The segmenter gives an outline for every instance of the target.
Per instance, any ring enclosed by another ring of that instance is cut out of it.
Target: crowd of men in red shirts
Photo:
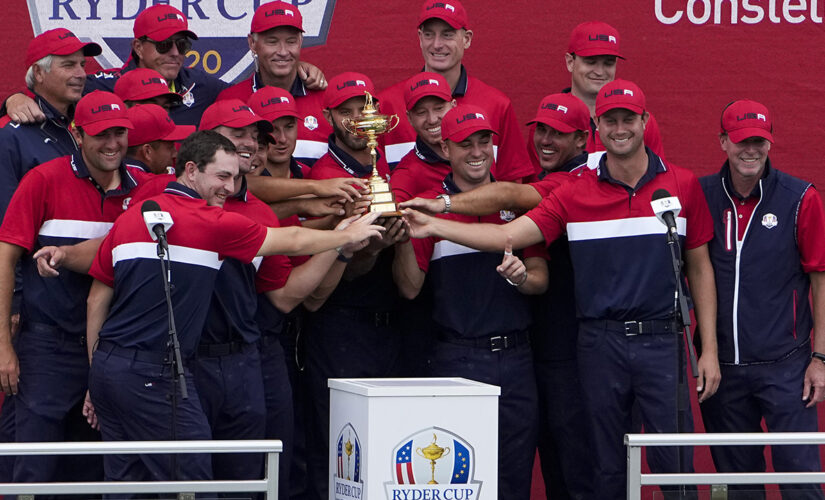
[[[348,71],[330,78],[300,58],[304,24],[298,7],[279,1],[262,4],[253,17],[247,42],[256,64],[250,78],[231,86],[182,63],[197,37],[180,11],[165,4],[147,8],[136,17],[130,57],[125,67],[87,76],[84,63],[102,49],[61,28],[35,36],[26,53],[25,90],[5,100],[0,137],[0,385],[7,396],[0,414],[0,441],[207,439],[281,439],[285,444],[279,472],[281,498],[328,498],[329,377],[461,376],[499,386],[499,498],[528,499],[536,448],[550,499],[624,498],[626,471],[622,435],[643,426],[646,432],[691,432],[693,425],[688,392],[684,324],[672,297],[681,284],[695,309],[698,395],[705,427],[709,432],[756,432],[817,430],[816,404],[825,398],[825,217],[821,197],[811,184],[775,169],[767,155],[773,142],[771,112],[762,104],[743,98],[721,110],[721,172],[701,179],[665,160],[659,128],[637,83],[616,79],[620,34],[604,21],[574,26],[564,56],[572,85],[541,98],[525,142],[508,96],[472,75],[461,61],[473,38],[470,17],[459,1],[425,1],[417,23],[424,69],[379,92],[367,75]],[[58,457],[19,457],[0,460],[3,483],[63,480],[255,479],[263,476],[262,456],[114,456],[76,470]],[[403,218],[369,213],[372,162],[366,138],[353,135],[344,124],[362,114],[370,93],[384,114],[400,116],[400,125],[382,137],[375,166],[404,210]],[[762,449],[717,447],[711,451],[719,472],[765,471]],[[662,189],[679,203],[673,232],[684,270],[675,275],[665,231],[650,202]],[[820,471],[816,446],[774,448],[773,467],[779,471]],[[168,212],[168,273],[161,273],[155,243],[141,212]],[[692,472],[692,451],[667,449],[647,454],[652,471]],[[167,274],[179,343],[187,399],[177,381],[163,281]],[[787,485],[782,492],[797,498],[824,498],[812,485]],[[666,497],[696,497],[690,488],[671,488]]]

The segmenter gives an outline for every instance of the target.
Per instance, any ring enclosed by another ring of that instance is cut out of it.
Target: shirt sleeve
[[[524,141],[521,136],[519,124],[511,103],[509,101],[498,124],[499,142],[494,175],[497,180],[514,181],[533,175],[534,170],[524,146]]]
[[[523,258],[525,259],[533,257],[537,257],[542,258],[549,262],[551,260],[549,252],[547,247],[541,244],[536,244],[524,248],[523,253]]]
[[[690,173],[687,182],[686,196],[688,203],[683,208],[686,220],[686,250],[697,248],[713,239],[713,222],[707,202],[698,180],[694,174]]]
[[[429,264],[433,254],[435,242],[435,238],[429,237],[428,238],[414,239],[416,238],[410,240],[413,246],[415,253],[415,255],[419,268],[426,273],[429,268]]]
[[[89,271],[89,275],[110,287],[114,287],[113,249],[114,234],[117,229],[117,223],[109,232],[102,242],[93,261],[92,265]]]
[[[572,179],[574,175],[568,172],[554,172],[545,176],[544,179],[539,180],[530,184],[544,199],[552,190]]]
[[[825,213],[822,200],[815,187],[811,186],[804,194],[801,201],[797,221],[797,238],[802,268],[807,273],[825,271]]]
[[[219,243],[218,250],[221,259],[228,257],[234,258],[246,263],[251,262],[262,246],[267,235],[267,228],[242,215],[221,211],[215,223],[218,229],[217,239]]]
[[[286,283],[293,268],[289,257],[281,255],[265,256],[262,262],[256,273],[255,285],[257,293],[261,293],[282,288]],[[280,222],[273,212],[266,206],[266,210],[262,212],[263,219],[258,219],[269,227],[281,227]]]
[[[46,215],[46,206],[50,198],[48,182],[45,178],[37,169],[33,169],[24,176],[18,188],[12,197],[6,212],[13,213],[14,217],[4,218],[0,231],[0,240],[25,248],[29,252],[34,248],[39,231]]]
[[[655,153],[655,154],[664,159],[663,146],[659,126],[654,116],[650,113],[644,132],[644,144]]]
[[[530,218],[538,227],[544,238],[546,246],[564,233],[566,229],[566,213],[562,204],[557,196],[557,192],[554,191],[549,193],[545,196],[537,207],[529,211],[525,216]]]

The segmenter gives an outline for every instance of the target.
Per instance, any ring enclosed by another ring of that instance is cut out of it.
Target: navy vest
[[[755,208],[741,246],[737,248],[737,224],[748,224],[746,220],[737,218],[734,206],[738,201],[731,185],[727,161],[720,172],[700,179],[714,222],[714,238],[709,244],[710,257],[714,269],[718,299],[717,334],[720,363],[744,364],[777,360],[808,341],[813,324],[809,300],[810,279],[802,269],[797,241],[797,217],[802,198],[811,184],[771,168],[770,163],[757,188],[761,198]]]

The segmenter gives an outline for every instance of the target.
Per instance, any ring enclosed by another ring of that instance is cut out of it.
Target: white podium
[[[498,406],[499,387],[460,378],[401,378],[397,379],[330,379],[330,411],[329,500],[493,500],[497,498]]]

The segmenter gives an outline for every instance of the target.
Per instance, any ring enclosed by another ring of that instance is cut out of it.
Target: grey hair
[[[36,82],[35,80],[33,67],[37,64],[44,73],[49,73],[50,71],[53,59],[53,55],[50,54],[40,59],[31,65],[28,69],[25,76],[25,82],[28,89],[32,90]]]

